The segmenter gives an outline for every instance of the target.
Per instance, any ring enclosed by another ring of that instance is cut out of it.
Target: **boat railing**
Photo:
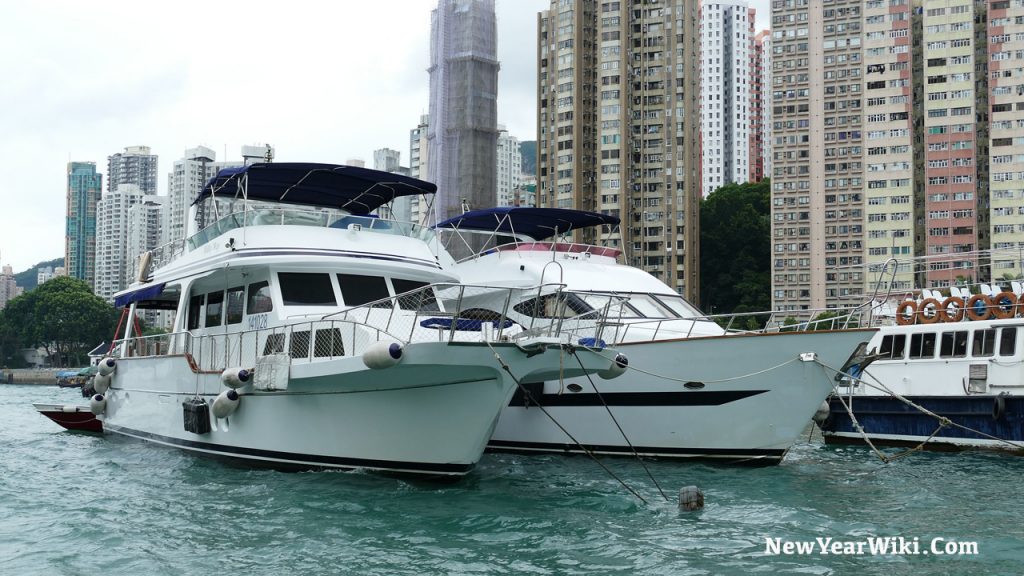
[[[372,216],[360,216],[334,210],[325,210],[266,208],[255,208],[231,213],[221,217],[187,239],[173,241],[153,250],[153,267],[158,268],[165,265],[185,252],[193,250],[208,243],[217,237],[231,230],[253,226],[286,225],[350,229],[356,227],[361,230],[415,238],[428,241],[433,237],[434,232],[429,228],[414,223],[380,218]]]
[[[807,311],[818,319],[801,322],[794,321],[784,311],[748,312],[713,315],[695,314],[691,316],[646,318],[626,313],[627,307],[619,304],[629,302],[632,297],[645,294],[587,292],[581,294],[595,310],[594,316],[601,316],[599,335],[610,343],[619,342],[639,342],[712,335],[717,334],[787,332],[848,329],[873,325],[870,308],[863,306],[839,309],[835,308]],[[598,322],[585,313],[565,322],[572,325],[564,327],[562,331],[570,331],[574,328],[583,328]],[[706,329],[710,325],[716,326],[713,330]]]
[[[560,283],[528,288],[500,288],[454,284],[435,284],[324,316],[308,316],[290,319],[283,325],[254,330],[196,333],[189,331],[121,339],[114,342],[111,355],[120,358],[186,355],[196,370],[209,372],[234,367],[253,367],[262,356],[281,355],[291,364],[322,361],[362,355],[375,342],[390,341],[404,345],[420,342],[519,342],[528,337],[565,335],[579,340],[598,337],[603,324],[597,320],[588,326],[565,326],[566,317],[536,318],[524,325],[507,318],[508,309],[525,300],[551,299],[550,310],[564,309],[565,291]],[[602,314],[595,311],[595,318],[599,320]]]

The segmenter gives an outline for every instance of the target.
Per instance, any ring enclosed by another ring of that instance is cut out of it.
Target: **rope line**
[[[773,366],[753,372],[732,377],[713,380],[699,380],[703,383],[707,384],[724,383],[748,378],[776,370],[785,366],[791,363],[799,361],[799,356]],[[641,369],[637,367],[631,362],[626,370],[634,370],[641,373],[661,379],[685,384],[694,380],[692,379],[676,378]],[[610,361],[614,361],[614,359],[601,354],[603,350],[581,345],[579,347],[590,351]]]
[[[515,376],[508,365],[494,348],[489,341],[485,340],[485,342],[491,350],[502,369],[511,377],[518,387],[530,401],[534,404],[569,438],[586,454],[607,473],[628,491],[645,504],[650,504],[640,494],[628,485],[603,463],[597,458],[595,454],[584,446],[571,434],[538,402],[530,391]]]
[[[816,360],[821,365],[832,372],[845,376],[870,388],[887,393],[894,398],[914,408],[920,412],[936,419],[939,423],[939,427],[924,441],[916,447],[907,452],[922,449],[923,445],[931,440],[943,427],[950,426],[963,430],[1006,445],[1017,450],[1024,449],[1024,445],[988,434],[953,421],[930,410],[895,392],[888,387],[866,369],[862,373],[871,377],[874,383],[869,382],[858,377],[849,374]],[[841,395],[834,386],[834,393],[846,407]],[[866,434],[858,423],[858,428],[866,438]],[[852,416],[852,411],[847,407],[848,413]]]
[[[578,354],[574,354],[576,359],[598,397],[601,401],[607,413],[614,423],[636,459],[644,469],[648,476],[657,488],[659,492],[667,502],[669,499],[653,475],[640,456],[622,428],[620,424],[613,414],[602,395],[596,386],[589,373],[584,366]]]

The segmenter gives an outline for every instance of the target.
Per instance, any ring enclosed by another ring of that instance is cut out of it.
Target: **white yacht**
[[[193,206],[210,224],[184,242],[169,247],[152,275],[115,296],[129,320],[142,310],[175,311],[169,333],[143,337],[131,320],[102,363],[91,403],[104,431],[198,452],[282,468],[357,468],[404,473],[454,476],[465,475],[480,458],[501,409],[517,389],[516,380],[550,379],[609,368],[609,360],[586,350],[572,351],[585,367],[565,362],[566,341],[557,328],[527,331],[500,317],[489,323],[464,316],[463,310],[446,305],[473,291],[438,264],[429,247],[431,230],[373,217],[371,212],[400,195],[434,193],[433,184],[398,175],[347,166],[277,163],[224,170],[209,182]],[[521,298],[516,288],[497,293],[498,300]]]
[[[531,379],[525,386],[531,394],[516,394],[503,411],[488,448],[521,451],[578,451],[566,432],[597,453],[682,458],[711,458],[769,464],[779,462],[832,390],[835,379],[823,366],[841,367],[856,347],[871,338],[871,329],[733,334],[700,312],[665,284],[646,272],[617,263],[618,249],[550,240],[573,230],[618,224],[617,217],[574,210],[506,207],[469,212],[436,225],[439,231],[450,229],[447,242],[453,251],[471,246],[484,248],[462,261],[443,260],[464,282],[477,285],[524,287],[551,282],[567,286],[560,294],[525,294],[507,310],[495,309],[521,325],[542,320],[597,332],[601,342],[628,355],[628,368],[622,377],[608,381],[598,377],[574,377],[564,382],[543,378]],[[537,403],[553,416],[564,431],[536,407]]]
[[[1013,307],[1009,318],[990,320],[955,320],[956,314],[944,316],[944,321],[882,327],[869,342],[866,352],[843,368],[851,377],[845,378],[830,401],[830,413],[821,426],[826,443],[863,443],[866,439],[879,446],[922,446],[929,449],[946,450],[986,448],[1024,451],[1024,323]],[[949,419],[949,423],[941,426],[938,417]],[[851,411],[859,427],[851,420]]]

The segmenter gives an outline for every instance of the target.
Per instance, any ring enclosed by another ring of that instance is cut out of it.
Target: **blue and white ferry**
[[[871,339],[861,360],[847,365],[843,370],[854,377],[844,377],[829,401],[829,415],[821,425],[826,443],[862,443],[866,439],[879,446],[922,446],[927,449],[946,450],[988,448],[1024,451],[1024,319],[1012,317],[992,320],[952,321],[882,327]],[[858,429],[850,415],[850,411],[863,431]]]

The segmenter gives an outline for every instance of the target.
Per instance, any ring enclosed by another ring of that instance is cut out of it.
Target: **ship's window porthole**
[[[705,384],[701,382],[692,381],[684,383],[684,388],[692,390],[704,389]]]
[[[581,392],[583,388],[579,384],[573,383],[571,383],[567,385],[567,389],[571,392],[576,393]]]

